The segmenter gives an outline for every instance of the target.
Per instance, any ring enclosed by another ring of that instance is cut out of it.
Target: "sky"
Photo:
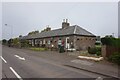
[[[118,18],[118,35],[120,39],[120,1],[118,4],[118,15],[119,13]]]
[[[26,35],[31,31],[38,30],[40,31],[44,29],[48,24],[52,29],[56,29],[61,28],[63,19],[68,19],[68,20],[70,23],[70,25],[78,25],[92,33],[98,36],[112,35],[114,32],[114,36],[118,37],[118,6],[117,2],[3,2],[2,5],[2,38],[4,39],[8,39],[12,37],[17,37],[20,35]],[[7,26],[4,25],[7,24]]]

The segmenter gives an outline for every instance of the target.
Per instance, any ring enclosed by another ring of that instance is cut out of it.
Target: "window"
[[[38,39],[35,39],[35,43],[36,45],[38,41],[36,40]]]
[[[62,43],[61,39],[58,40],[58,45],[61,45]]]
[[[52,39],[50,42],[52,43]]]
[[[50,44],[50,42],[52,41],[48,40],[48,44]]]
[[[40,41],[40,44],[42,44],[42,41]]]
[[[79,38],[76,39],[79,40]]]

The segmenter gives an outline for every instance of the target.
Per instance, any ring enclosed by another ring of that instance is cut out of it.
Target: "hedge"
[[[115,52],[107,59],[110,61],[118,64],[119,66],[120,64],[120,53],[119,52]]]
[[[113,38],[109,37],[105,37],[101,39],[101,41],[103,45],[107,45],[115,47],[120,47],[120,38]]]

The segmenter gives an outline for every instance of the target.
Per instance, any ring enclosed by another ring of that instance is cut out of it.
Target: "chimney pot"
[[[66,19],[66,23],[68,23],[68,19]]]
[[[63,22],[65,22],[65,19],[63,19]]]

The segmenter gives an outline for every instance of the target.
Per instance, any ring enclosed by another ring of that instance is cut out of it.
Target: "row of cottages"
[[[65,49],[70,49],[81,50],[85,50],[89,47],[94,47],[95,45],[96,40],[96,36],[84,29],[77,25],[70,26],[70,25],[67,20],[66,18],[66,20],[64,19],[62,23],[62,28],[53,30],[51,30],[39,33],[25,36],[22,37],[21,40],[25,40],[24,39],[29,41],[29,44],[32,46],[42,47],[53,48],[51,47],[58,49],[58,45],[60,45],[64,46]]]

